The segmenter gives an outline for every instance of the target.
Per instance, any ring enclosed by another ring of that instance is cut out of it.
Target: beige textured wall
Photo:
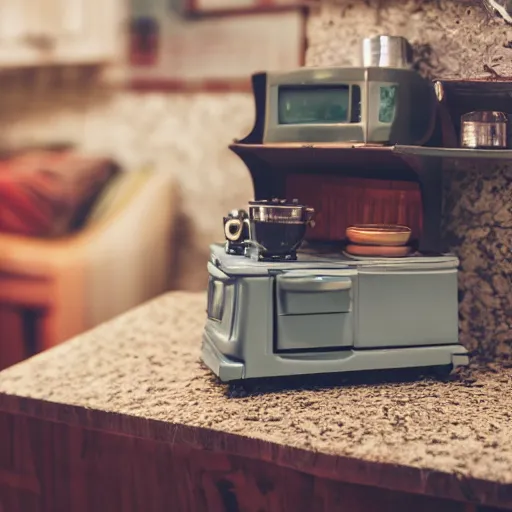
[[[149,161],[175,175],[182,189],[182,250],[179,257],[177,286],[192,289],[204,288],[208,243],[222,238],[221,218],[229,209],[246,203],[252,191],[248,173],[226,146],[232,139],[247,134],[253,120],[252,97],[244,94],[214,95],[136,95],[128,93],[100,94],[87,88],[74,93],[64,94],[60,91],[26,95],[12,93],[0,95],[0,120],[5,128],[1,136],[8,143],[72,140],[87,150],[108,152],[130,167]],[[308,24],[309,47],[307,57],[308,65],[353,64],[361,36],[384,33],[404,35],[414,44],[420,69],[430,77],[463,76],[467,77],[483,75],[487,66],[504,75],[512,76],[512,49],[505,47],[512,38],[512,29],[499,20],[491,19],[473,2],[450,0],[423,1],[415,0],[377,1],[324,0],[311,14]],[[508,168],[465,168],[446,169],[446,233],[454,251],[463,259],[460,283],[462,340],[471,350],[485,345],[487,353],[510,352],[512,344],[512,171]]]

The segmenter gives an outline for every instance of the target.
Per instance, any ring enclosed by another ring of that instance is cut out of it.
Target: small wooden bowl
[[[397,258],[408,256],[412,252],[412,248],[408,246],[382,246],[360,245],[348,244],[345,249],[346,253],[356,256],[371,257]]]
[[[351,244],[373,246],[403,246],[407,244],[411,236],[411,229],[405,226],[396,225],[372,224],[361,224],[352,226],[346,229],[346,235]]]

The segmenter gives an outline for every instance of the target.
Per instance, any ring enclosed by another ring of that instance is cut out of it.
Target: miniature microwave
[[[260,127],[263,143],[345,143],[423,145],[434,132],[437,100],[432,83],[422,77],[408,65],[407,50],[396,58],[390,58],[393,49],[398,53],[409,44],[404,39],[385,36],[379,36],[364,41],[362,67],[303,68],[288,72],[276,73],[258,73],[252,76],[256,103],[256,127]],[[404,44],[392,46],[397,40]]]

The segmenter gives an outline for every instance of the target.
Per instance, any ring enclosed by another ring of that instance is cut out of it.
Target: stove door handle
[[[350,290],[352,286],[351,278],[340,278],[329,276],[315,276],[313,277],[280,277],[279,282],[279,286],[282,290],[301,293],[332,292],[337,292]]]

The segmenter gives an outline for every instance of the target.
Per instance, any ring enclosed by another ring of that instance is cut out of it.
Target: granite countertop
[[[487,503],[500,501],[512,507],[512,364],[498,363],[482,368],[467,369],[445,381],[421,380],[412,382],[354,383],[333,387],[307,385],[297,389],[286,389],[275,383],[265,383],[250,389],[220,384],[199,362],[200,342],[204,319],[205,297],[203,293],[176,292],[166,295],[53,349],[0,373],[0,410],[16,412],[172,442],[184,442],[201,448],[241,452],[240,438],[246,443],[258,443],[260,458],[306,470],[313,465],[325,476],[368,481],[385,486],[391,485],[390,473],[401,471],[398,486],[415,485],[418,492],[437,493],[456,498],[476,496]],[[450,475],[453,481],[448,487],[439,475]],[[277,445],[289,449],[288,455],[278,455]]]

